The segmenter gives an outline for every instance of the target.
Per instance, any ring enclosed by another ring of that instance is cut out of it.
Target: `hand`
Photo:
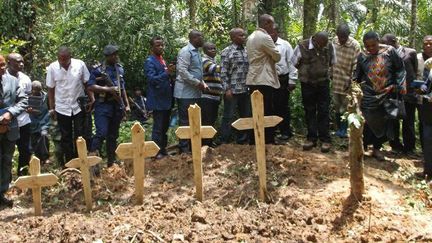
[[[52,120],[55,120],[53,121],[57,120],[56,117],[56,113],[54,109],[50,110],[49,109],[49,114]]]
[[[125,107],[125,111],[129,113],[131,110],[129,105]]]
[[[10,112],[8,112],[4,113],[1,117],[0,115],[0,120],[3,125],[5,125],[9,124],[12,119],[12,116]]]
[[[383,89],[382,90],[383,93],[390,93],[393,89],[393,85],[391,85]]]
[[[231,89],[228,89],[225,94],[225,98],[230,100],[231,99],[233,98],[233,93]]]
[[[292,92],[296,87],[296,84],[288,84],[288,91]]]
[[[197,88],[198,86],[198,89],[202,91],[208,89],[208,85],[203,81],[202,81],[198,84]]]
[[[167,70],[168,74],[170,75],[175,73],[176,69],[176,65],[174,64],[169,64]]]
[[[88,113],[92,111],[94,103],[95,103],[95,100],[94,99],[90,99],[87,105],[86,106],[86,112]]]
[[[26,112],[30,114],[31,113],[33,112],[33,108],[32,107],[28,107],[26,110]]]
[[[113,94],[116,94],[118,91],[118,87],[116,86],[109,86],[111,87],[106,87],[106,92]]]
[[[428,88],[427,85],[423,84],[422,86],[421,84],[420,90],[424,93],[426,93]]]

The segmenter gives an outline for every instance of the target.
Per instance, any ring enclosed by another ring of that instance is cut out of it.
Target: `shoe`
[[[316,144],[316,143],[312,141],[307,140],[303,145],[303,150],[306,151],[310,150],[317,145]]]
[[[6,198],[4,194],[1,194],[0,197],[0,205],[4,205],[10,208],[14,207],[13,206],[13,201],[10,199]]]
[[[161,154],[163,153],[158,153],[154,158],[155,160],[159,160],[165,157],[167,155]]]
[[[373,149],[372,156],[376,159],[380,161],[385,161],[385,157],[383,153],[378,149]]]
[[[322,142],[321,148],[321,152],[323,153],[327,153],[329,152],[331,148],[331,144],[329,143],[324,142],[323,144]]]

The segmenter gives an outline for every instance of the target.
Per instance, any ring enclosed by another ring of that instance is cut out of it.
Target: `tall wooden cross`
[[[196,103],[188,108],[189,126],[180,126],[175,132],[177,136],[181,139],[191,139],[192,153],[193,164],[194,170],[194,178],[196,189],[196,196],[199,201],[203,202],[203,182],[202,175],[203,171],[202,166],[202,156],[201,152],[202,138],[212,138],[216,134],[216,130],[211,126],[201,126],[201,111],[200,107]]]
[[[77,148],[78,154],[78,158],[73,159],[64,166],[74,168],[79,168],[81,172],[82,178],[82,182],[84,191],[84,195],[86,206],[87,211],[91,211],[92,207],[92,197],[90,181],[90,167],[95,165],[101,162],[103,160],[99,157],[95,156],[87,156],[87,152],[88,154],[85,138],[79,137],[76,141]]]
[[[53,173],[40,174],[40,160],[36,157],[33,156],[29,164],[29,168],[30,176],[22,176],[18,178],[15,182],[16,186],[22,189],[27,188],[32,188],[32,194],[33,198],[34,212],[35,216],[39,216],[42,214],[41,197],[41,187],[53,185],[57,183],[58,179]]]
[[[235,121],[232,126],[239,130],[254,129],[255,144],[258,167],[259,181],[259,190],[260,200],[264,201],[266,197],[267,193],[266,176],[266,165],[265,142],[265,128],[270,127],[274,127],[284,119],[278,116],[264,116],[264,111],[263,96],[260,92],[256,90],[251,95],[252,110],[253,118],[242,118]]]
[[[131,127],[132,137],[132,143],[126,143],[120,144],[116,150],[117,156],[121,159],[133,159],[134,176],[135,190],[136,203],[141,205],[143,201],[144,185],[145,158],[155,156],[160,149],[157,144],[152,141],[145,141],[145,131],[141,125],[137,122]]]

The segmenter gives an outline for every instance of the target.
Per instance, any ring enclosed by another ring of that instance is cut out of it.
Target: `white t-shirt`
[[[46,83],[47,87],[51,88],[55,88],[55,111],[63,115],[67,116],[71,116],[76,114],[80,112],[81,110],[77,101],[78,97],[84,96],[84,85],[89,79],[90,75],[88,70],[84,62],[80,60],[72,58],[68,71],[61,67],[58,61],[56,61],[50,64],[47,69]]]
[[[31,93],[32,88],[31,79],[27,75],[22,72],[18,72],[18,75],[17,80],[18,78],[20,88],[28,95],[32,94]],[[31,123],[31,121],[30,117],[28,113],[24,111],[17,117],[18,125],[20,127],[24,126]],[[13,76],[9,73],[8,71],[9,75]]]

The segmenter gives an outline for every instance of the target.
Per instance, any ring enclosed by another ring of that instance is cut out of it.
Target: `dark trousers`
[[[92,112],[85,112],[84,115],[84,120],[83,135],[82,135],[86,142],[87,147],[90,148],[92,143],[93,133],[93,129],[92,131],[93,125],[93,123]]]
[[[394,127],[395,139],[391,141],[390,140],[390,144],[393,149],[397,149],[402,150],[406,152],[414,151],[416,142],[415,129],[415,112],[417,108],[418,110],[418,105],[413,103],[405,102],[406,118],[402,122],[402,132],[403,144],[401,143],[399,138],[400,136],[400,120],[394,120]]]
[[[251,105],[250,96],[248,92],[238,94],[233,94],[232,98],[224,98],[224,106],[223,115],[221,123],[220,133],[221,133],[222,142],[229,143],[231,138],[231,130],[232,132],[231,124],[232,124],[235,112],[237,112],[240,118],[251,117]],[[236,142],[239,144],[243,144],[247,143],[249,138],[253,133],[250,131],[238,131]]]
[[[9,188],[9,185],[12,179],[12,161],[13,155],[15,148],[15,142],[17,141],[9,141],[7,138],[6,134],[2,134],[4,135],[0,135],[0,194],[2,194],[6,193]]]
[[[270,116],[275,114],[273,106],[274,102],[273,96],[275,91],[274,87],[262,85],[252,85],[254,86],[249,86],[251,95],[253,91],[257,90],[263,95],[264,111],[264,116]],[[274,144],[275,142],[275,128],[273,127],[267,127],[269,128],[265,128],[265,143],[268,144]]]
[[[432,123],[427,123],[423,122],[423,145],[424,165],[424,174],[428,174],[428,178],[432,178]]]
[[[49,140],[47,136],[46,135],[42,135],[41,132],[31,133],[31,145],[32,151],[42,162],[46,161],[49,157]]]
[[[82,136],[82,134],[84,123],[84,112],[80,112],[71,116],[66,116],[59,113],[56,113],[58,124],[60,130],[61,136],[61,142],[60,140],[62,150],[64,154],[66,163],[77,156],[77,153],[75,143],[76,139],[80,136]],[[62,163],[61,166],[65,166]]]
[[[201,101],[201,109],[202,125],[209,126],[214,126],[216,122],[218,115],[218,113],[220,102],[219,100],[215,100],[206,98],[202,98]],[[208,138],[210,139],[203,139],[203,140],[202,144],[210,146],[212,143],[212,138]]]
[[[152,136],[152,140],[158,145],[160,149],[159,154],[167,155],[166,149],[168,138],[167,133],[169,126],[171,111],[172,110],[153,110],[153,121]]]
[[[322,142],[330,143],[331,139],[329,133],[329,112],[330,98],[329,81],[318,83],[319,84],[301,83],[302,102],[304,107],[308,133],[307,136],[307,140],[315,142],[319,139]]]
[[[96,134],[92,139],[91,152],[100,151],[103,141],[106,140],[106,146],[107,158],[108,166],[115,162],[115,152],[117,145],[117,140],[119,133],[120,124],[123,118],[123,112],[117,104],[111,104],[111,108],[107,105],[100,106],[96,103],[95,110],[95,120]]]
[[[290,91],[288,90],[289,76],[288,74],[279,76],[279,81],[281,86],[279,89],[275,89],[274,98],[274,107],[275,115],[279,116],[283,118],[282,122],[277,125],[276,129],[279,129],[280,134],[285,135],[291,137],[292,133],[290,124],[291,118],[290,105],[289,107]]]
[[[16,143],[18,150],[19,154],[18,161],[18,165],[17,172],[18,176],[24,175],[28,174],[28,169],[24,168],[25,167],[29,165],[30,157],[31,159],[30,146],[30,128],[31,124],[29,123],[19,128],[20,133],[20,137],[17,141]]]
[[[368,145],[373,145],[373,148],[378,150],[382,148],[383,143],[387,141],[387,137],[385,136],[384,136],[380,138],[377,137],[370,128],[366,122],[365,124],[363,134],[363,144],[366,149]]]
[[[188,110],[189,106],[195,104],[195,103],[199,105],[200,98],[180,98],[176,100],[178,104],[179,124],[181,126],[189,126]],[[179,144],[180,152],[182,153],[191,151],[190,143],[190,139],[181,139],[179,140]]]

